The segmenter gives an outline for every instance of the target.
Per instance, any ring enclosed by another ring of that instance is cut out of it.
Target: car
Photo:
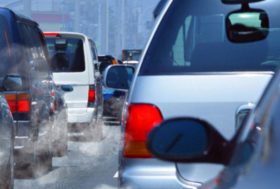
[[[91,137],[93,129],[99,127],[99,123],[102,119],[102,90],[101,85],[99,77],[98,70],[95,69],[98,62],[97,50],[94,42],[84,34],[72,32],[44,32],[50,56],[51,66],[54,81],[57,86],[65,85],[69,85],[73,87],[73,91],[65,93],[64,98],[67,105],[67,112],[69,131],[72,132],[82,132],[86,135],[90,135],[85,137]],[[101,127],[97,131],[101,133]],[[100,136],[100,134],[95,136],[96,138]]]
[[[103,116],[104,123],[107,125],[120,125],[120,124],[122,120],[122,113],[125,103],[126,97],[127,99],[127,94],[128,94],[126,90],[115,90],[111,88],[104,87],[103,90],[103,97],[104,101]],[[128,65],[130,64],[125,64],[117,65],[113,64],[113,65],[107,67],[110,68],[111,66],[120,67],[126,67],[128,68],[125,73],[126,73],[129,80],[133,80],[132,79],[134,75],[134,71],[137,67],[136,64]],[[109,73],[105,72],[106,76]],[[129,69],[129,68],[133,68],[134,69]]]
[[[257,1],[250,0],[245,2],[238,0],[207,1],[197,0],[189,1],[169,0],[158,18],[155,28],[142,55],[129,91],[122,117],[123,138],[124,140],[120,155],[119,178],[120,188],[161,188],[194,188],[209,180],[223,169],[224,165],[196,163],[190,164],[173,163],[155,159],[146,148],[146,138],[150,130],[164,119],[187,116],[203,119],[214,125],[217,130],[227,139],[231,138],[240,126],[241,121],[250,110],[248,103],[254,104],[260,99],[261,95],[274,73],[279,63],[278,53],[279,43],[279,25],[277,21],[279,3],[273,0]],[[111,79],[119,77],[108,74],[104,79],[108,86],[116,89],[121,86]],[[112,67],[107,71],[113,74],[119,73],[116,68]]]
[[[98,58],[99,66],[98,64],[98,69],[101,75],[102,73],[103,75],[103,73],[108,66],[111,65],[118,64],[118,60],[114,57],[111,55],[99,55]]]
[[[1,170],[0,175],[0,188],[3,189],[13,189],[14,183],[14,144],[15,126],[14,124],[12,115],[10,111],[9,106],[6,100],[4,95],[0,95],[0,153],[1,151],[0,166]],[[0,84],[1,88],[1,93],[3,89],[4,90],[5,90],[2,84]],[[6,82],[8,79],[7,78],[6,76]],[[3,50],[3,48],[0,49]]]
[[[51,137],[53,133],[53,121],[51,113],[51,107],[52,101],[51,90],[52,74],[49,69],[48,55],[43,34],[36,22],[25,17],[21,16],[6,8],[0,8],[3,40],[2,43],[5,50],[1,51],[1,61],[2,59],[1,69],[3,74],[5,89],[2,93],[5,96],[14,120],[15,126],[15,131],[14,154],[16,176],[22,173],[26,176],[38,176],[52,169],[52,158]]]
[[[123,64],[138,64],[139,62],[140,56],[141,58],[142,50],[140,49],[123,49],[122,52],[122,60]]]
[[[208,122],[194,118],[189,118],[185,117],[167,120],[156,127],[150,132],[147,142],[148,147],[155,156],[166,161],[172,161],[188,163],[199,162],[220,164],[226,166],[223,170],[211,180],[202,185],[199,189],[235,189],[254,188],[258,189],[265,188],[274,188],[278,186],[280,182],[277,178],[280,161],[279,150],[280,135],[279,128],[280,120],[278,115],[280,110],[280,97],[279,93],[280,73],[279,70],[270,83],[257,106],[251,113],[246,120],[238,130],[232,139],[227,140]],[[163,142],[161,138],[167,138],[168,140]]]

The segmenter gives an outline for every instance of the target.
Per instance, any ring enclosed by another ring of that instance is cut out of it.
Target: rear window
[[[82,39],[66,37],[47,37],[46,40],[49,53],[51,60],[51,68],[53,72],[81,72],[85,71],[85,61],[84,54],[83,41]]]
[[[12,53],[12,40],[10,35],[8,23],[6,21],[4,17],[0,16],[0,53],[1,63],[3,64],[10,63],[11,60],[10,60]]]
[[[145,55],[139,75],[171,75],[197,73],[204,72],[239,72],[262,71],[274,71],[280,63],[280,24],[279,20],[280,14],[276,7],[280,7],[280,2],[269,0],[250,4],[251,8],[258,9],[262,9],[268,13],[270,25],[269,33],[266,39],[260,41],[239,43],[232,42],[227,38],[225,22],[226,17],[229,13],[240,9],[240,5],[229,5],[223,4],[221,0],[217,1],[208,1],[200,0],[190,1],[174,0],[171,6],[165,15],[158,28]]]

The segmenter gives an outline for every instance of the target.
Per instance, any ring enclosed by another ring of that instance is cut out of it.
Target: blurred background
[[[35,20],[40,24],[40,28],[44,31],[72,31],[85,33],[95,41],[99,52],[99,54],[110,54],[120,59],[122,49],[143,49],[148,38],[152,30],[154,23],[152,13],[159,0],[0,0],[0,6],[7,7],[18,13],[22,14]]]

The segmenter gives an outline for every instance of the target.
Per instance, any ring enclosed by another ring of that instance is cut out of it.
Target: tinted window
[[[93,60],[97,60],[98,59],[96,50],[96,46],[94,42],[91,40],[89,40],[91,48],[92,56],[93,56]]]
[[[76,38],[65,37],[61,38],[59,37],[55,38],[47,37],[46,40],[51,60],[51,66],[53,71],[56,72],[83,72],[85,69],[84,51],[83,44],[83,40]]]
[[[8,24],[5,19],[1,16],[0,17],[0,57],[1,61],[0,68],[0,77],[6,74],[8,70],[10,70],[11,69],[7,66],[11,66],[12,51],[12,47],[11,49],[12,42],[10,34],[8,27],[9,27]]]
[[[201,1],[203,0],[189,1],[175,0],[166,14],[152,40],[145,57],[140,73],[142,75],[158,75],[181,74],[193,72],[216,72],[249,71],[270,71],[280,64],[280,57],[279,53],[280,47],[280,23],[278,19],[280,15],[276,8],[280,6],[279,2],[266,1],[250,4],[251,8],[256,8],[265,10],[269,14],[270,27],[268,37],[264,40],[255,42],[239,43],[234,43],[228,40],[225,29],[225,24],[226,16],[231,12],[240,9],[240,5],[226,5],[219,1]]]

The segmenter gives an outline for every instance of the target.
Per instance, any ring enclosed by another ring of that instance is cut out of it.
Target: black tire
[[[52,170],[52,155],[50,154],[41,154],[37,156],[33,159],[35,160],[31,163],[30,168],[31,174],[33,178],[36,178],[41,176],[47,173]]]
[[[54,123],[52,142],[52,151],[54,156],[61,157],[67,154],[68,146],[68,128],[67,121],[66,117],[67,117],[66,111],[61,111],[55,118]]]
[[[0,188],[3,189],[13,189],[14,187],[14,172],[13,159],[11,156],[11,160],[6,167],[1,168],[2,172],[1,170]],[[5,175],[2,175],[3,174]]]
[[[89,127],[91,131],[90,133],[91,133],[93,141],[100,141],[104,139],[103,130],[103,126],[104,124],[102,118],[98,117],[95,121],[90,124]]]

